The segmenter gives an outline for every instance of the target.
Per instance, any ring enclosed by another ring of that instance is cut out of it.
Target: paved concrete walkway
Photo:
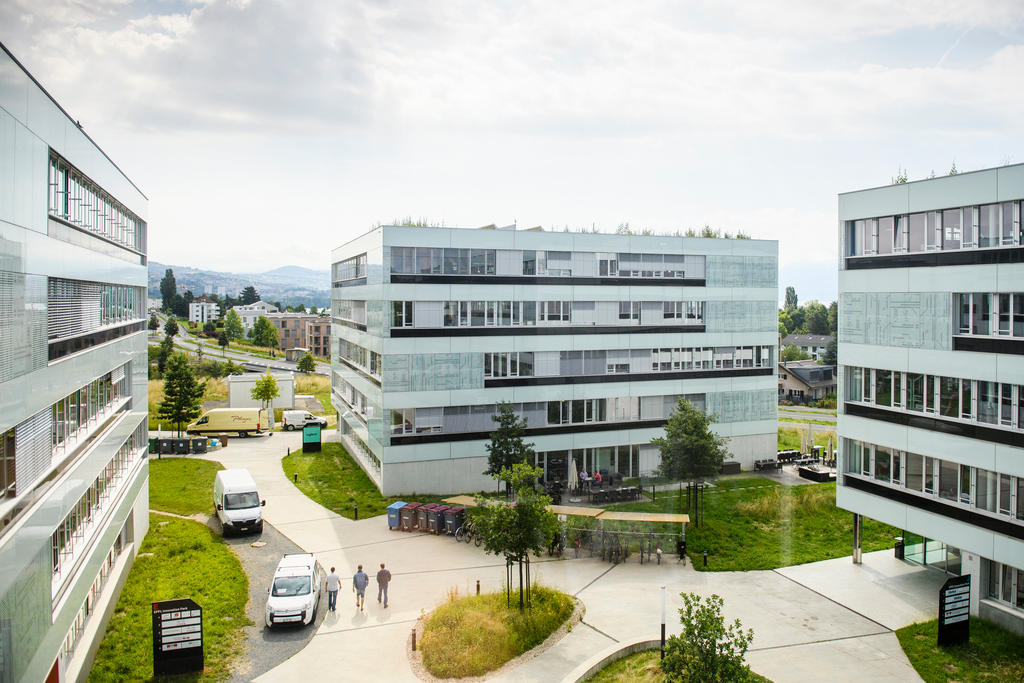
[[[776,682],[833,680],[920,681],[902,652],[892,630],[934,616],[942,574],[894,560],[891,551],[866,554],[863,565],[855,566],[846,558],[768,571],[704,573],[672,560],[659,565],[628,563],[615,566],[592,559],[538,560],[532,565],[535,579],[578,597],[586,607],[583,623],[543,654],[492,680],[503,681],[559,681],[586,662],[632,641],[657,638],[660,628],[660,586],[667,585],[669,632],[677,631],[680,591],[722,595],[727,619],[738,618],[756,634],[747,659],[754,670]],[[383,516],[354,522],[321,507],[297,491],[279,464],[287,448],[301,448],[301,435],[279,433],[270,438],[231,440],[229,447],[209,455],[226,466],[249,468],[267,501],[265,518],[301,548],[316,553],[326,567],[335,566],[344,578],[337,612],[326,616],[315,637],[302,651],[256,680],[265,682],[298,680],[335,681],[364,680],[417,681],[408,664],[405,647],[415,620],[444,600],[451,590],[469,595],[479,579],[483,591],[501,590],[505,563],[478,548],[443,537],[388,530]],[[393,572],[390,607],[384,610],[376,603],[376,582],[371,580],[365,614],[355,609],[350,577],[360,563],[372,578],[381,561]]]

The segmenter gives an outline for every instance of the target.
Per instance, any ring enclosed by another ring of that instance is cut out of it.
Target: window
[[[684,307],[683,302],[670,302],[664,302],[663,313],[663,317],[666,319],[681,319],[683,316],[683,309]]]
[[[619,320],[639,320],[640,312],[640,302],[635,302],[623,301],[619,303]]]
[[[444,248],[444,275],[466,275],[470,274],[469,262],[470,256],[470,249],[460,249]]]
[[[392,327],[412,327],[414,322],[413,309],[413,302],[409,301],[396,301],[392,303]]]
[[[875,377],[875,405],[888,406],[892,405],[892,371],[877,369],[874,371]]]
[[[496,251],[492,249],[473,249],[471,252],[471,274],[476,275],[493,275],[495,272],[495,257]]]
[[[986,293],[974,293],[972,301],[972,324],[971,333],[975,335],[988,335],[990,330],[989,324],[991,295]]]
[[[416,247],[416,267],[415,272],[419,274],[441,274],[442,270],[442,250],[438,248],[432,248]]]
[[[948,500],[954,501],[958,500],[959,486],[959,469],[956,463],[945,461],[939,461],[939,476],[938,493],[939,497]]]
[[[537,275],[537,252],[532,250],[523,250],[523,269],[522,271],[523,275]]]

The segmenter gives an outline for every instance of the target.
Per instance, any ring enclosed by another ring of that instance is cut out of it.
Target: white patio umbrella
[[[574,490],[578,487],[579,483],[578,469],[575,461],[573,458],[570,462],[570,469],[568,475],[568,486],[570,491]]]
[[[807,424],[807,444],[808,452],[813,453],[814,449],[813,429],[813,425],[809,421]]]
[[[827,450],[827,459],[832,460],[833,438],[831,433],[829,436]]]
[[[800,453],[802,454],[806,452],[806,435],[802,429],[800,432]]]

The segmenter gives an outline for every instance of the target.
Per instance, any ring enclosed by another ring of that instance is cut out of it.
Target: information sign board
[[[321,450],[321,435],[322,429],[319,424],[306,424],[303,429],[303,452],[316,452]]]
[[[971,575],[965,575],[948,579],[940,589],[938,635],[937,641],[940,646],[966,643],[969,639],[969,620],[971,581]]]
[[[190,598],[152,602],[153,634],[153,659],[155,675],[184,673],[202,671],[204,666],[202,627],[202,608]]]

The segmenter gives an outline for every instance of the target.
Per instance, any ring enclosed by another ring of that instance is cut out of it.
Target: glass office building
[[[848,193],[839,196],[840,258],[839,287],[839,431],[842,472],[837,498],[840,507],[905,529],[907,559],[972,578],[971,611],[1024,633],[1024,227],[1021,220],[1024,197],[1024,164]]]
[[[0,480],[0,681],[83,680],[132,560],[148,526],[146,311],[146,198],[24,68],[0,44]]]
[[[680,396],[718,416],[717,432],[728,437],[732,458],[749,468],[756,459],[774,454],[776,445],[777,245],[776,241],[592,234],[508,229],[472,229],[381,226],[335,250],[332,256],[332,398],[344,438],[385,494],[474,491],[494,486],[483,473],[496,403],[506,401],[527,421],[526,434],[548,479],[565,479],[571,466],[635,476],[655,470],[660,458],[649,440],[662,434],[665,421]]]

